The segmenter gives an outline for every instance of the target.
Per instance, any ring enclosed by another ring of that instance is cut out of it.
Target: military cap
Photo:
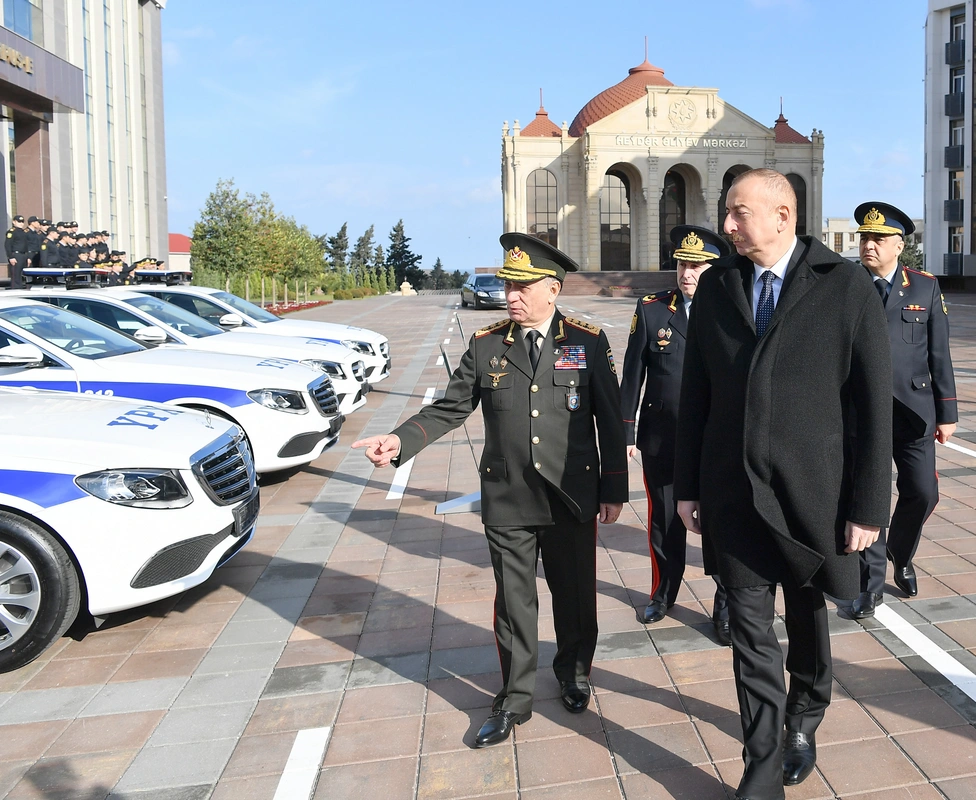
[[[671,242],[676,246],[673,257],[677,260],[695,263],[701,263],[710,262],[730,254],[731,248],[724,237],[704,227],[689,225],[680,225],[673,227],[669,234]]]
[[[78,222],[76,221],[72,221],[67,223],[67,227],[76,228],[78,228]]]
[[[38,221],[39,218],[33,215],[31,215],[27,220],[28,224]]]
[[[53,226],[48,226],[46,229],[45,233],[48,235],[52,233],[58,233],[57,228]]]
[[[110,256],[121,256],[125,254],[124,251],[114,250],[110,251]]]
[[[20,215],[17,215],[13,217],[13,222],[21,222],[21,223],[25,222],[25,221],[24,217]]]
[[[107,230],[103,230],[99,232],[99,235],[103,236],[107,236],[106,237],[110,235],[108,231]]]
[[[575,261],[559,250],[539,238],[522,233],[510,232],[501,235],[500,242],[506,253],[503,267],[496,274],[499,279],[518,283],[531,283],[551,276],[562,282],[565,278],[567,272],[575,272],[580,268]]]
[[[871,233],[883,235],[899,235],[903,237],[914,232],[915,227],[910,217],[899,209],[887,203],[873,201],[860,204],[854,211],[854,218],[859,223],[858,233]]]
[[[49,220],[43,218],[39,220],[40,224],[44,227],[47,227],[52,226],[52,222]]]

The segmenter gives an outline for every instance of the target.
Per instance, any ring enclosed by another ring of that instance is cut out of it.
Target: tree
[[[923,269],[923,257],[917,243],[909,239],[905,241],[905,245],[903,250],[898,259],[902,266],[919,270]]]
[[[340,275],[344,275],[347,271],[347,255],[349,246],[349,242],[347,228],[345,221],[335,236],[328,237],[325,246],[326,259],[332,271]]]
[[[372,224],[357,241],[349,260],[351,273],[358,286],[371,286],[369,275],[373,254],[373,245],[374,227]]]
[[[373,262],[376,273],[376,286],[380,294],[384,294],[391,290],[387,280],[387,273],[385,261],[385,253],[381,244],[378,244],[374,252]]]
[[[232,179],[228,180],[221,179],[206,200],[199,220],[194,224],[191,245],[191,268],[200,267],[214,271],[226,280],[251,268],[257,257],[257,231],[249,197],[242,198]]]
[[[387,266],[393,268],[397,287],[405,280],[409,281],[415,290],[424,288],[427,282],[427,275],[419,267],[422,257],[413,253],[409,247],[410,238],[405,235],[403,222],[401,218],[390,232],[390,248],[387,258]]]
[[[470,274],[467,272],[462,272],[459,270],[455,270],[450,276],[450,288],[460,289],[467,280]]]
[[[449,288],[449,278],[444,269],[440,258],[438,257],[436,260],[429,277],[431,287],[434,289],[445,289]]]

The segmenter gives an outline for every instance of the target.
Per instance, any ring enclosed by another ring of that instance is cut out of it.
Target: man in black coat
[[[60,262],[60,248],[58,242],[58,233],[56,227],[52,226],[47,229],[46,237],[42,242],[39,249],[38,266],[45,268],[57,267]]]
[[[675,438],[688,317],[700,275],[717,259],[730,255],[730,248],[723,237],[705,228],[679,224],[668,234],[675,248],[678,287],[647,296],[638,301],[631,327],[621,381],[622,410],[627,434],[628,457],[633,457],[640,449],[649,509],[648,534],[652,573],[652,585],[649,602],[641,617],[645,623],[660,622],[676,601],[685,568],[686,529],[675,509],[673,490]],[[718,585],[713,604],[712,618],[718,640],[724,645],[730,645],[727,602],[719,578],[713,575]],[[641,419],[636,423],[638,407]]]
[[[887,535],[883,528],[878,540],[861,554],[861,593],[852,605],[852,615],[858,619],[874,616],[877,603],[882,603],[887,559],[892,560],[895,585],[911,597],[917,594],[917,580],[912,561],[921,537],[922,527],[938,503],[939,494],[934,441],[947,442],[955,431],[958,416],[954,378],[949,348],[949,330],[947,309],[937,279],[929,273],[906,268],[897,261],[904,248],[904,237],[915,232],[912,220],[896,207],[878,201],[861,204],[854,212],[860,236],[860,259],[873,278],[885,311],[892,353],[893,385],[892,433],[894,462],[897,468],[898,498]]]
[[[736,797],[751,800],[783,800],[784,786],[799,783],[812,772],[816,759],[815,732],[830,701],[831,659],[824,594],[853,599],[859,591],[857,553],[873,542],[889,517],[891,449],[891,351],[882,311],[866,271],[832,252],[812,237],[796,237],[796,197],[785,175],[761,168],[738,176],[728,191],[725,227],[738,254],[706,271],[699,283],[689,324],[679,415],[674,487],[678,510],[690,531],[702,533],[706,572],[718,572],[728,594],[734,670],[742,726],[744,769]],[[776,584],[783,584],[788,651],[789,692],[784,683],[782,654],[774,626]],[[857,443],[851,446],[851,424],[856,415]]]
[[[569,257],[539,239],[517,232],[500,237],[508,253],[498,277],[504,280],[509,318],[474,333],[443,397],[400,425],[393,433],[354,442],[376,466],[399,465],[454,428],[481,406],[485,425],[485,444],[480,464],[482,513],[496,587],[494,625],[503,685],[492,703],[492,712],[475,738],[479,748],[507,740],[514,726],[531,718],[538,657],[538,605],[536,573],[540,550],[552,599],[557,652],[552,664],[566,710],[580,714],[590,700],[589,675],[597,639],[595,522],[614,523],[628,497],[627,459],[617,379],[607,336],[597,327],[563,316],[554,306],[566,271],[578,269]]]

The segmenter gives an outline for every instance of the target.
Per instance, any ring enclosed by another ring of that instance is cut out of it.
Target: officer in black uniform
[[[19,289],[23,287],[22,276],[22,271],[27,264],[27,257],[28,243],[24,217],[19,214],[12,219],[12,226],[7,232],[5,242],[5,250],[8,263],[8,271],[11,289]]]
[[[79,249],[76,244],[74,235],[67,231],[60,237],[59,256],[59,266],[68,268],[73,267],[76,262]]]
[[[58,243],[58,232],[56,227],[52,226],[47,229],[46,238],[41,242],[38,260],[38,265],[43,268],[48,268],[57,267],[60,262],[60,247]]]
[[[650,600],[641,618],[647,623],[660,622],[676,601],[685,568],[686,530],[676,508],[673,491],[676,428],[688,319],[699,277],[717,259],[729,255],[731,251],[724,237],[705,228],[682,224],[670,230],[670,238],[675,247],[678,287],[644,297],[637,304],[625,357],[621,387],[622,411],[627,434],[628,456],[632,457],[640,450],[649,507],[648,533],[652,573]],[[730,645],[727,598],[716,574],[717,589],[714,597],[712,618],[718,640],[723,645]],[[638,407],[641,419],[636,423]]]
[[[892,351],[893,391],[892,428],[894,461],[896,466],[898,498],[887,533],[883,527],[877,541],[861,553],[861,593],[852,605],[852,615],[859,619],[874,616],[876,605],[882,602],[887,560],[892,560],[895,585],[909,596],[917,595],[917,580],[912,561],[920,540],[922,527],[940,500],[935,455],[935,440],[945,444],[954,433],[958,419],[955,384],[949,348],[949,328],[947,310],[937,279],[929,273],[904,267],[897,260],[904,248],[904,237],[915,232],[912,220],[896,207],[878,201],[860,204],[854,213],[860,235],[860,261],[871,273],[885,309]]]
[[[39,262],[38,257],[41,243],[45,235],[40,225],[40,219],[33,215],[28,218],[27,223],[26,235],[27,239],[27,255],[28,263],[24,266],[39,266]]]
[[[109,235],[108,231],[96,231],[96,240],[94,245],[97,257],[99,261],[108,261],[110,257],[110,252],[107,240]]]
[[[596,326],[563,316],[554,306],[566,272],[579,268],[569,257],[541,240],[519,233],[507,233],[500,240],[508,255],[497,277],[505,281],[509,318],[474,333],[443,397],[386,435],[367,438],[351,445],[367,448],[367,456],[377,467],[406,460],[461,423],[481,404],[485,426],[485,445],[481,461],[482,513],[495,578],[495,634],[500,658],[503,686],[492,703],[492,712],[476,737],[477,748],[507,740],[514,726],[531,718],[538,654],[538,600],[536,590],[536,566],[540,550],[552,598],[557,647],[553,665],[565,709],[580,714],[590,700],[589,674],[597,639],[595,535],[597,515],[602,523],[615,522],[628,495],[626,446],[615,367],[606,335]]]

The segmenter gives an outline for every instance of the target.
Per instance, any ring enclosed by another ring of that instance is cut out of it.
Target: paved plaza
[[[646,502],[639,465],[631,467],[631,498],[618,523],[598,530],[598,579],[600,638],[591,680],[595,697],[585,714],[565,712],[549,663],[555,651],[549,596],[540,570],[540,665],[534,716],[503,744],[478,751],[471,746],[501,680],[491,627],[494,586],[478,514],[435,515],[436,504],[478,490],[476,463],[484,439],[480,414],[417,456],[410,471],[376,470],[349,444],[361,436],[386,432],[445,388],[441,346],[455,365],[470,334],[505,313],[456,308],[457,294],[347,301],[300,314],[305,317],[361,325],[390,336],[394,362],[392,375],[369,395],[366,407],[347,418],[339,442],[312,465],[263,482],[259,528],[251,544],[208,582],[184,595],[110,618],[100,629],[63,639],[34,664],[0,677],[0,797],[86,800],[282,800],[516,798],[527,800],[653,799],[724,800],[733,796],[742,768],[731,650],[715,643],[709,615],[714,584],[702,571],[699,541],[691,535],[684,585],[670,617],[651,627],[637,621],[650,589]],[[938,446],[942,500],[928,524],[918,553],[919,595],[906,600],[890,581],[879,616],[861,624],[831,606],[835,699],[818,734],[818,769],[803,785],[786,789],[787,800],[974,800],[976,793],[976,587],[976,295],[948,297],[961,417],[955,442],[970,453]],[[623,359],[634,299],[565,297],[560,308],[606,329],[619,365]]]

